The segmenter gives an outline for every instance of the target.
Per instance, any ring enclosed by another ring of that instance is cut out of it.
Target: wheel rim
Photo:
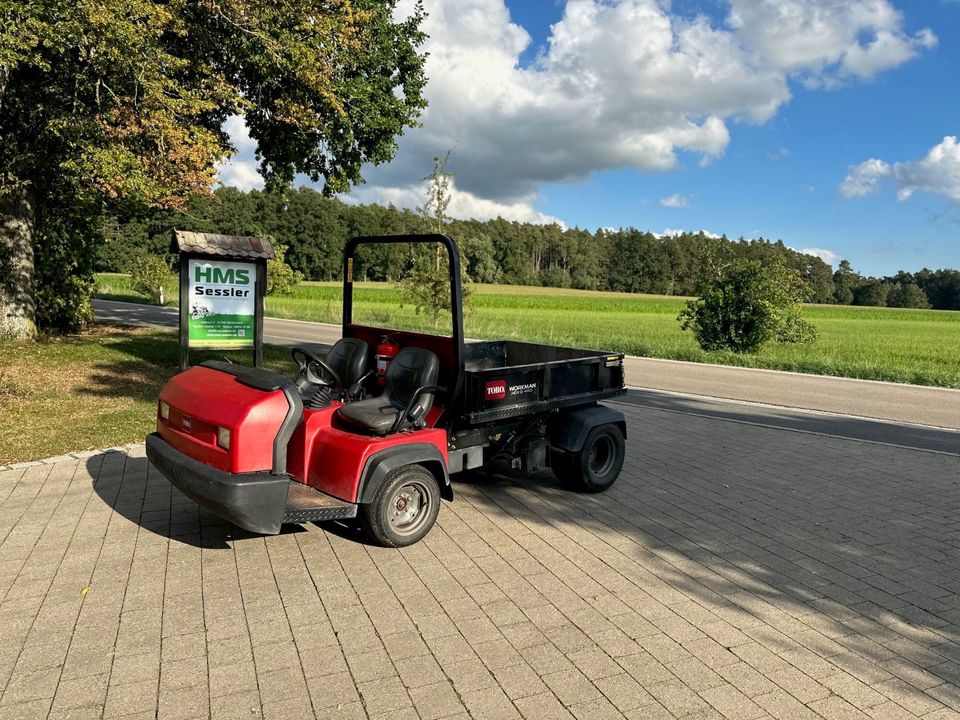
[[[392,530],[400,536],[409,536],[420,530],[425,524],[430,513],[430,494],[425,484],[415,481],[402,486],[395,492],[387,506],[388,521]]]
[[[597,438],[590,449],[588,460],[588,465],[593,475],[597,477],[602,477],[609,473],[614,463],[614,457],[615,455],[613,443],[609,436],[604,435]]]

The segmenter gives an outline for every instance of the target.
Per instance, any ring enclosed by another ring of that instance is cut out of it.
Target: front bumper
[[[146,451],[149,461],[178,489],[197,503],[239,527],[259,534],[278,534],[283,523],[300,523],[350,519],[357,515],[357,505],[340,500],[294,480],[285,475],[274,475],[268,472],[230,473],[209,466],[191,458],[175,449],[156,432],[146,437]]]
[[[235,474],[216,469],[192,459],[172,447],[157,433],[152,433],[146,437],[146,453],[149,460],[175,487],[199,504],[241,528],[261,534],[278,534],[283,522],[291,480],[286,476],[262,472]]]

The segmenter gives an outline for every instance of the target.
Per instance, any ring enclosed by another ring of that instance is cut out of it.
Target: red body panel
[[[288,471],[295,480],[303,482],[337,498],[350,502],[355,502],[361,474],[368,459],[380,450],[404,444],[425,442],[436,446],[447,461],[447,440],[445,431],[428,428],[414,432],[405,432],[383,437],[370,436],[334,426],[336,411],[343,405],[335,401],[330,407],[318,410],[305,409],[303,421],[294,432],[288,447]],[[427,416],[428,425],[442,413],[442,409],[435,406]]]
[[[230,374],[202,366],[195,367],[172,378],[161,391],[160,399],[171,406],[169,420],[157,418],[158,433],[175,449],[203,463],[227,472],[242,473],[272,469],[274,441],[288,410],[288,403],[282,391],[265,392],[244,385]],[[367,461],[380,450],[411,443],[429,443],[436,447],[447,462],[447,436],[445,430],[428,427],[417,431],[407,431],[383,437],[376,437],[336,427],[335,415],[342,403],[334,402],[329,407],[317,410],[306,409],[287,446],[287,471],[294,480],[305,483],[344,501],[356,502],[360,478]],[[231,429],[230,450],[225,450],[217,445],[217,426]],[[435,422],[444,410],[436,404],[424,419],[429,425]]]
[[[310,451],[306,483],[335,497],[350,502],[356,502],[360,478],[366,462],[379,451],[392,447],[414,443],[428,443],[437,447],[447,463],[447,438],[445,430],[428,428],[419,431],[397,433],[383,437],[376,437],[359,434],[327,425],[316,429],[311,442],[308,432],[306,437]]]
[[[265,392],[243,385],[232,375],[211,368],[195,367],[173,377],[161,390],[160,399],[171,406],[169,421],[161,419],[158,408],[157,429],[161,436],[176,449],[194,459],[221,470],[238,473],[268,470],[272,469],[274,440],[288,411],[288,403],[282,391]],[[229,428],[231,432],[230,451],[217,446],[217,426]]]
[[[288,445],[287,468],[288,473],[296,480],[300,482],[307,482],[307,475],[312,453],[313,439],[317,433],[331,426],[333,416],[338,408],[343,405],[338,402],[333,402],[330,407],[317,410],[305,409],[302,421],[295,430]]]

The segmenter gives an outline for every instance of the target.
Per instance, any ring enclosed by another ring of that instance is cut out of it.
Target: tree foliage
[[[886,300],[887,307],[960,309],[960,270],[924,270],[879,278],[864,277],[843,259],[835,270],[818,257],[796,251],[779,241],[708,236],[703,233],[682,233],[660,236],[633,228],[588,230],[497,219],[485,221],[445,219],[444,230],[459,241],[465,273],[472,282],[526,284],[598,290],[620,290],[694,296],[713,268],[742,259],[758,260],[765,268],[779,262],[796,273],[810,288],[809,302],[853,304],[855,288],[871,280],[891,285]],[[125,259],[142,250],[165,254],[172,226],[232,234],[269,235],[287,247],[286,261],[308,280],[332,280],[340,277],[344,240],[353,235],[408,234],[432,231],[421,213],[389,206],[348,204],[304,187],[279,195],[260,191],[244,192],[225,186],[211,196],[192,198],[183,213],[159,209],[135,220],[104,223],[106,240],[99,248],[97,270],[126,271]],[[397,245],[359,253],[355,262],[356,278],[396,282],[409,265],[410,255]]]
[[[781,343],[804,342],[815,338],[815,329],[800,316],[800,304],[810,290],[797,273],[779,264],[765,268],[758,260],[740,260],[721,269],[714,278],[704,283],[700,298],[689,302],[678,318],[683,329],[692,331],[701,347],[706,350],[728,350],[739,353],[754,353],[766,342],[773,339]]]
[[[429,316],[433,325],[437,325],[441,312],[451,312],[450,271],[448,255],[440,244],[414,245],[408,248],[409,256],[408,263],[398,284],[403,301],[412,304],[418,314],[422,312]],[[443,159],[438,156],[433,157],[433,171],[423,178],[427,185],[425,204],[418,209],[428,233],[445,234],[448,222],[447,209],[451,200],[451,174],[446,169],[451,154],[449,150]],[[468,307],[470,292],[464,265],[461,258],[461,280],[464,307]],[[389,253],[389,245],[379,251]]]
[[[267,261],[267,282],[266,295],[286,295],[291,294],[295,286],[303,280],[303,274],[294,270],[285,262],[286,246],[279,244],[274,244],[275,258]]]
[[[217,163],[233,152],[222,124],[230,115],[244,113],[269,188],[284,188],[298,172],[324,183],[325,192],[338,192],[361,180],[361,165],[386,161],[395,153],[395,137],[414,122],[423,107],[422,9],[418,4],[406,20],[393,19],[395,0],[292,0],[259,2],[254,0],[36,0],[0,0],[0,200],[0,263],[5,283],[0,284],[0,330],[23,336],[32,333],[34,281],[59,287],[69,275],[34,274],[32,250],[41,255],[44,226],[64,214],[131,217],[149,207],[184,210],[192,197],[209,194]]]
[[[172,274],[169,267],[164,259],[156,255],[142,254],[132,261],[130,267],[133,289],[149,298],[155,304],[163,304],[164,299],[165,286],[171,282]]]

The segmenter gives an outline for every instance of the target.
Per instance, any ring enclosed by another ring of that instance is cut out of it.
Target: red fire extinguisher
[[[391,336],[383,336],[376,350],[375,361],[376,359],[376,375],[377,383],[380,387],[384,386],[387,369],[391,361],[398,354],[400,347],[398,343],[393,340]]]

